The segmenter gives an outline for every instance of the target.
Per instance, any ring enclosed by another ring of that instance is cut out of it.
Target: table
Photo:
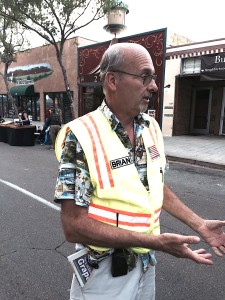
[[[12,146],[34,146],[35,142],[35,137],[34,133],[36,132],[36,126],[30,125],[25,125],[19,126],[12,124],[0,124],[0,142],[4,142],[7,143]]]
[[[7,129],[6,131],[5,125],[0,125],[0,142],[7,142]]]

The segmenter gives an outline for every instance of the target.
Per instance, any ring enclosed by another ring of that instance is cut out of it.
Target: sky
[[[212,1],[198,0],[154,0],[124,0],[122,1],[128,5],[129,12],[126,16],[126,24],[127,28],[116,37],[120,37],[132,35],[159,29],[166,28],[168,33],[173,32],[190,39],[194,42],[198,42],[216,39],[225,38],[225,29],[223,23],[225,20],[224,16],[225,12],[225,1],[223,0]],[[112,39],[112,35],[104,30],[102,26],[106,25],[106,19],[92,22],[88,27],[77,31],[76,35],[92,39],[94,38],[100,42]]]
[[[126,16],[126,29],[117,35],[118,38],[160,29],[167,28],[167,37],[172,32],[183,36],[195,42],[201,42],[216,39],[225,38],[225,29],[223,23],[225,20],[224,16],[225,12],[225,0],[210,1],[200,0],[134,0],[124,0],[122,1],[128,5],[129,12]],[[113,35],[103,29],[103,28],[107,23],[106,18],[93,22],[83,29],[76,31],[76,36],[79,36],[100,42],[111,40],[114,35]],[[46,43],[37,36],[37,39],[33,39],[32,46],[39,46]],[[168,39],[166,44],[169,44]]]

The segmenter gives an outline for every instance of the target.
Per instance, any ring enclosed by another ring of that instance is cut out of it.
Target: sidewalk
[[[181,136],[164,137],[165,151],[169,161],[177,161],[199,165],[204,166],[225,170],[225,136],[204,135],[194,136],[186,135]]]
[[[204,166],[225,170],[225,136],[203,135],[198,135],[194,136],[188,135],[184,135],[180,136],[164,137],[165,151],[169,161],[177,161]],[[44,123],[36,121],[32,121],[32,125],[40,126],[42,127]]]

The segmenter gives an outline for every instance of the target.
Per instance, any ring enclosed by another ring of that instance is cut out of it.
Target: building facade
[[[110,44],[125,42],[132,43],[137,43],[143,46],[150,53],[155,69],[157,76],[156,82],[159,90],[154,94],[152,96],[149,102],[148,113],[156,118],[161,127],[162,121],[163,95],[164,91],[165,58],[166,52],[166,37],[167,31],[166,28],[116,39],[109,41],[86,46],[78,48],[78,56],[79,76],[78,80],[79,92],[79,115],[85,114],[97,108],[104,98],[99,75],[99,64],[103,54]]]
[[[157,83],[159,90],[155,98],[150,100],[149,113],[153,111],[162,128],[163,136],[201,134],[225,135],[225,39],[214,40],[197,43],[192,43],[184,38],[180,39],[174,35],[170,46],[166,48],[166,28],[119,39],[117,42],[132,42],[139,43],[146,47],[151,55],[158,75]],[[17,106],[24,105],[33,119],[44,123],[49,106],[53,106],[59,110],[64,124],[72,119],[71,108],[67,95],[61,69],[57,60],[55,50],[52,45],[45,45],[18,53],[16,62],[12,63],[8,71],[8,81],[11,93],[15,99]],[[74,100],[73,104],[75,118],[96,108],[101,102],[104,96],[99,78],[99,63],[104,52],[109,46],[111,41],[98,43],[79,37],[77,37],[66,41],[63,60],[67,73],[70,91],[72,92]],[[5,85],[3,80],[0,76],[0,115],[4,117],[10,117],[10,108],[8,104]],[[4,65],[0,64],[0,70],[3,71]],[[176,47],[172,45],[182,43]]]
[[[46,45],[17,53],[17,61],[12,63],[8,71],[8,80],[10,91],[16,102],[17,107],[23,105],[35,121],[45,122],[46,114],[50,106],[54,106],[60,112],[63,123],[70,121],[72,117],[71,104],[68,99],[61,69],[57,60],[54,45]],[[74,99],[74,115],[78,117],[77,105],[78,107],[77,79],[78,75],[77,56],[78,46],[84,46],[90,43],[92,41],[79,37],[75,37],[66,41],[64,48],[63,59],[63,63],[67,72],[69,87]],[[7,100],[6,88],[2,77],[0,77],[0,115],[4,117],[11,117],[11,109]],[[4,66],[5,65],[1,64],[0,69],[3,74]]]
[[[148,113],[155,116],[161,126],[162,122],[162,114],[164,85],[166,42],[166,28],[158,30],[152,31],[99,43],[78,37],[66,41],[63,58],[63,62],[66,70],[69,83],[69,88],[73,95],[74,116],[77,117],[96,109],[100,104],[104,97],[99,75],[99,64],[103,54],[110,44],[122,42],[138,43],[144,46],[151,55],[157,76],[158,91],[154,94],[150,100]],[[71,108],[71,104],[68,99],[63,78],[61,69],[57,60],[55,48],[51,45],[44,45],[44,46],[17,53],[17,61],[11,65],[8,71],[8,80],[10,91],[16,102],[17,107],[23,105],[31,116],[34,121],[40,121],[44,122],[50,106],[54,106],[60,113],[64,124],[72,120]],[[0,114],[4,117],[10,117],[11,111],[7,99],[6,90],[3,78],[0,78]],[[3,71],[3,63],[0,67]]]
[[[163,120],[162,128],[164,136],[179,135],[196,135],[200,134],[225,135],[225,39],[214,40],[171,47],[167,47],[166,54],[165,88],[164,95]]]

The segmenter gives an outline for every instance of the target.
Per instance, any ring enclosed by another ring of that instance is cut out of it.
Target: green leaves
[[[66,40],[69,38],[74,37],[77,30],[84,27],[89,26],[92,22],[101,18],[108,12],[111,7],[117,4],[117,0],[0,0],[0,27],[1,25],[1,20],[8,20],[13,24],[17,24],[18,28],[23,27],[25,31],[29,30],[34,32],[55,47],[56,55],[64,77],[65,88],[72,105],[72,96],[70,92],[67,88],[69,86],[66,71],[62,61],[64,45]],[[13,54],[16,48],[13,39],[15,37],[21,36],[18,31],[14,31],[11,42],[6,39],[11,36],[8,34],[2,35],[2,46],[5,39],[7,45],[11,43],[12,48],[5,45],[5,52],[0,52],[0,58],[4,61],[13,61],[15,58]],[[0,37],[0,44],[1,42],[1,35]]]
[[[42,38],[46,38],[48,42],[53,44],[57,41],[60,41],[68,38],[72,35],[79,29],[89,25],[93,21],[103,17],[111,7],[118,4],[118,0],[0,0],[0,15],[11,19],[21,24],[24,28],[32,30],[39,34]]]

